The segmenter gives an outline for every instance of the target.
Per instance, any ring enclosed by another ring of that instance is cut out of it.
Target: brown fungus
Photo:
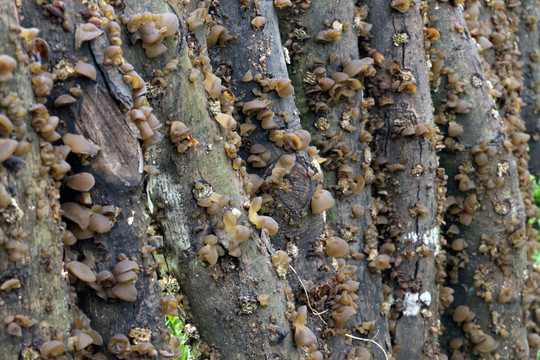
[[[228,114],[220,113],[215,116],[216,121],[225,129],[230,131],[234,131],[236,127],[236,122],[234,118],[230,115]]]
[[[335,202],[330,192],[326,190],[322,189],[317,189],[314,193],[311,200],[311,208],[313,214],[319,214],[333,207]]]
[[[293,318],[292,322],[294,330],[294,339],[297,346],[299,347],[311,345],[316,343],[317,339],[314,333],[306,326],[307,310],[307,306],[302,306],[296,310],[293,314]]]
[[[263,16],[256,16],[256,17],[252,19],[251,23],[253,27],[258,28],[259,28],[265,24],[266,20]]]
[[[280,8],[292,6],[292,4],[291,0],[274,0],[274,3],[277,8]]]
[[[13,278],[12,278],[3,282],[1,286],[0,285],[0,290],[7,291],[20,288],[21,284],[19,279]]]
[[[81,230],[87,229],[90,222],[91,210],[77,203],[73,202],[68,202],[61,204],[61,209],[63,212],[63,216],[77,224]]]
[[[499,343],[492,337],[491,336],[486,334],[482,334],[481,338],[483,339],[477,343],[474,347],[474,351],[481,353],[489,353],[494,351],[499,347]]]
[[[85,41],[89,41],[94,39],[104,34],[104,32],[95,25],[91,23],[84,23],[77,28],[75,35],[75,50],[79,50],[82,45]]]
[[[115,334],[115,335],[111,337],[108,344],[108,348],[109,352],[115,355],[122,355],[126,354],[129,350],[130,344],[129,345],[129,340],[125,335],[121,334]]]
[[[206,40],[207,40],[207,45],[208,47],[212,47],[216,45],[216,44],[220,46],[224,46],[226,42],[232,40],[234,37],[228,34],[228,31],[224,26],[220,25],[215,25],[211,27],[210,32]]]
[[[319,32],[315,37],[314,41],[317,43],[326,43],[336,41],[340,39],[342,32],[341,30],[337,29],[327,29],[329,30],[324,30]]]
[[[349,252],[349,247],[348,243],[344,240],[338,237],[333,237],[326,241],[325,251],[327,255],[327,256],[336,257],[342,257],[348,254]]]
[[[66,186],[77,191],[85,192],[90,190],[94,186],[95,182],[94,176],[87,172],[82,172],[77,174],[70,176],[66,178]]]
[[[410,0],[392,0],[391,5],[392,8],[402,13],[404,13],[408,11],[410,7],[411,3]]]
[[[18,323],[14,322],[10,322],[12,323],[7,324],[6,329],[6,333],[11,336],[18,337],[22,337],[22,331],[21,327]]]
[[[0,138],[0,162],[3,162],[9,158],[15,151],[17,147],[18,143],[16,140],[4,138]]]
[[[111,290],[113,295],[117,298],[126,301],[131,302],[135,301],[135,300],[137,296],[137,292],[136,288],[132,283],[128,282],[123,282],[125,283],[120,283],[114,286]]]
[[[70,273],[75,276],[79,279],[87,283],[91,283],[96,281],[96,275],[88,266],[81,262],[77,261],[72,261],[67,264],[67,268]]]
[[[16,68],[17,62],[15,59],[8,55],[3,54],[1,55],[0,56],[0,83],[5,82],[11,80],[13,76],[11,72]]]
[[[341,329],[345,327],[348,319],[355,314],[356,314],[356,310],[353,307],[349,306],[342,306],[332,312],[332,317],[337,327]]]
[[[86,155],[90,156],[94,156],[98,153],[98,148],[93,143],[88,140],[83,136],[69,133],[66,133],[62,138],[63,143],[71,148],[71,152],[78,154]]]
[[[267,230],[269,235],[273,235],[277,233],[278,229],[278,225],[276,221],[272,218],[268,216],[260,216],[257,212],[261,209],[262,203],[262,197],[256,197],[251,201],[248,215],[249,221],[253,224],[259,229],[263,228]]]
[[[62,342],[55,340],[51,341],[49,341],[42,344],[40,348],[40,355],[44,358],[50,357],[59,356],[65,351],[65,346]]]
[[[218,239],[216,236],[211,234],[211,235],[206,236],[203,240],[206,245],[199,250],[199,259],[202,261],[207,261],[211,265],[216,265],[218,258],[218,252],[216,246]]]
[[[97,233],[105,233],[109,231],[113,226],[113,224],[108,217],[101,214],[95,213],[93,213],[90,217],[90,221],[88,227],[88,229]]]
[[[87,77],[95,81],[97,77],[97,72],[94,66],[88,63],[79,60],[76,64],[74,68],[75,72],[79,74]]]
[[[54,102],[54,106],[57,107],[69,105],[76,103],[76,99],[72,96],[67,94],[62,94],[56,98]]]

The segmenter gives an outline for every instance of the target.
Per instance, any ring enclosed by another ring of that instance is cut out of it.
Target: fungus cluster
[[[179,25],[178,17],[174,14],[168,12],[160,14],[155,14],[148,12],[135,14],[129,17],[121,17],[122,22],[130,33],[132,33],[131,39],[131,43],[135,44],[138,40],[142,40],[142,46],[145,50],[146,54],[150,59],[161,55],[167,51],[167,47],[163,43],[164,38],[172,36],[178,31]]]
[[[293,314],[293,318],[292,322],[294,330],[294,338],[295,342],[298,347],[307,346],[316,343],[317,339],[313,332],[306,326],[307,320],[307,306],[300,306]]]

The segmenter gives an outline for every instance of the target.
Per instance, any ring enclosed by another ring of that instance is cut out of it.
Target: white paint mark
[[[439,227],[434,227],[436,228],[433,228],[424,235],[423,241],[424,245],[428,246],[429,248],[434,250],[434,255],[438,255],[440,250],[439,231]]]
[[[432,298],[430,293],[427,291],[423,293],[422,293],[419,298],[420,300],[424,305],[429,307],[431,303]]]
[[[430,249],[434,250],[434,254],[437,255],[440,250],[439,233],[439,229],[436,227],[430,230],[423,235],[422,239],[422,243]],[[417,233],[412,232],[403,236],[401,240],[402,244],[412,243],[414,245],[418,244],[420,238]]]
[[[405,243],[411,242],[414,244],[416,244],[417,243],[419,239],[418,234],[412,232],[405,235],[401,238],[401,242],[407,244]]]
[[[405,310],[403,311],[403,315],[408,316],[415,316],[419,313],[420,309],[419,297],[418,293],[405,293],[404,300]]]

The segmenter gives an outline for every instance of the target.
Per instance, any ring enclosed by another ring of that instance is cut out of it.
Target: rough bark
[[[278,9],[286,0],[150,1],[114,2],[115,14],[106,15],[107,2],[0,1],[0,52],[18,58],[13,80],[0,83],[0,114],[25,124],[10,133],[0,126],[0,141],[7,137],[30,143],[27,155],[12,156],[0,165],[0,347],[7,359],[35,359],[45,341],[58,340],[65,346],[61,358],[172,358],[170,330],[164,329],[163,315],[179,312],[197,359],[354,359],[384,357],[374,341],[397,359],[444,358],[526,358],[538,347],[538,266],[526,269],[527,255],[533,255],[537,233],[525,220],[537,212],[528,193],[527,137],[518,113],[529,120],[528,130],[535,141],[536,63],[524,68],[523,89],[514,44],[519,44],[523,61],[534,60],[538,51],[538,34],[525,31],[533,25],[537,3],[528,0],[522,11],[514,3],[469,1],[464,7],[415,1],[391,1],[394,6],[408,4],[412,7],[402,13],[392,9],[390,2],[341,0],[292,0],[292,6]],[[73,260],[84,261],[95,272],[110,270],[123,258],[133,259],[140,267],[134,283],[139,294],[133,302],[113,299],[111,283],[83,282],[67,266]],[[165,53],[150,59],[149,50],[133,39],[126,19],[141,13],[145,21],[170,11],[179,17],[180,31],[164,39]],[[57,128],[59,134],[79,133],[100,147],[96,157],[71,154],[62,163],[62,140],[45,141],[48,136],[36,119],[36,112],[46,111],[31,104],[43,102],[49,115],[61,118]],[[67,202],[77,202],[115,221],[109,232],[72,242],[67,229],[78,231],[59,207]],[[116,356],[108,350],[113,334],[149,335],[155,354],[141,354],[131,348]],[[264,129],[255,114],[246,114],[242,106],[255,99],[271,100],[276,129]],[[71,166],[67,176],[88,170],[96,180],[88,195],[68,189],[58,166]],[[265,200],[258,215],[271,216],[280,228],[273,236],[247,215],[259,196]],[[321,89],[335,73],[334,79],[344,78],[347,61],[363,58],[364,67],[333,92]],[[106,30],[108,21],[117,21],[122,52],[117,65],[105,65],[113,31]],[[97,24],[105,33],[76,49],[73,35],[86,22]],[[225,213],[239,215],[236,224],[246,226],[252,235],[236,249]],[[323,213],[312,214],[313,194],[325,188],[337,202]],[[55,73],[54,89],[42,96],[31,79],[44,70]],[[300,308],[307,304],[307,328],[315,333],[308,346],[298,346]],[[23,26],[38,28],[49,46],[30,46],[23,38],[32,34],[16,27],[19,15]],[[95,81],[73,73],[73,65],[82,58],[98,70]],[[206,235],[216,234],[219,256],[215,264],[202,251]],[[249,159],[254,144],[268,148],[269,160],[259,168]],[[272,89],[272,78],[285,83],[290,76],[296,94],[282,97]],[[7,107],[8,92],[17,93],[26,111],[20,119]],[[163,126],[149,137],[140,131],[141,122],[150,123],[149,110]],[[54,106],[55,98],[71,89],[82,96],[67,106]],[[213,31],[221,31],[219,25],[234,37],[206,49]],[[187,20],[197,9],[206,8],[199,28],[189,32]],[[294,167],[280,179],[279,158],[295,154]],[[207,210],[209,192],[229,196],[229,201]],[[340,238],[347,242],[346,254],[330,256],[330,245]],[[448,202],[444,203],[444,171],[438,168],[435,151],[445,146],[440,162],[448,178]],[[190,129],[180,140],[169,132],[181,122]],[[22,337],[8,335],[25,323],[24,315],[37,321],[22,330]],[[91,345],[78,348],[76,336],[93,334]],[[249,190],[255,174],[266,181],[257,192]],[[19,260],[11,246],[25,243],[29,249]],[[438,226],[443,219],[447,248],[441,248]],[[144,109],[146,120],[129,118],[132,109]],[[218,124],[219,113],[233,116],[235,123]],[[290,259],[292,268],[275,263],[276,254]],[[480,36],[488,37],[494,46],[478,54],[475,48],[488,44]],[[154,175],[143,174],[144,165],[153,165],[160,171]],[[207,87],[214,74],[221,82],[217,90]],[[313,139],[293,140],[305,128]],[[127,64],[131,64],[142,82],[138,85]],[[467,319],[456,324],[459,311],[465,311]],[[242,132],[249,123],[256,124],[251,134]],[[243,81],[249,69],[255,77],[253,81]],[[293,138],[280,145],[279,134]],[[438,285],[446,280],[439,302]],[[143,145],[164,136],[161,143]]]
[[[521,93],[521,97],[523,104],[521,107],[521,116],[526,125],[527,133],[532,136],[528,144],[530,148],[529,170],[534,176],[539,177],[540,173],[540,139],[539,108],[540,110],[539,97],[540,71],[537,47],[540,42],[540,37],[537,24],[540,17],[540,6],[537,1],[531,0],[522,2],[518,29],[519,47],[521,55],[523,78],[523,88]]]
[[[501,129],[500,119],[496,105],[490,93],[476,45],[466,27],[461,8],[439,3],[430,7],[429,16],[436,20],[431,26],[435,26],[441,35],[440,41],[434,46],[445,54],[444,62],[447,78],[443,76],[441,84],[434,89],[433,96],[439,123],[444,127],[452,118],[463,127],[463,133],[453,138],[441,155],[441,165],[445,168],[448,179],[448,208],[445,231],[448,237],[448,268],[450,285],[454,290],[454,301],[442,319],[446,329],[441,341],[445,349],[450,339],[462,337],[465,343],[453,352],[477,355],[496,354],[502,358],[527,358],[526,333],[522,324],[523,310],[519,296],[523,287],[523,273],[526,264],[524,247],[525,239],[525,222],[515,162],[511,153],[504,145],[507,140]],[[464,112],[450,106],[449,95],[456,94],[456,82],[448,83],[448,77],[456,76],[467,91],[458,97],[469,102],[475,106]],[[459,319],[455,310],[459,306],[466,306],[477,315],[457,324],[450,318]],[[497,349],[483,348],[482,334],[486,334],[498,342]],[[471,224],[467,225],[469,214],[473,216]]]
[[[10,136],[19,141],[27,141],[31,144],[29,152],[21,157],[13,156],[4,163],[0,172],[3,197],[11,198],[6,206],[2,206],[1,226],[2,230],[0,242],[3,246],[0,252],[0,284],[3,288],[0,292],[0,316],[4,321],[1,331],[0,340],[3,358],[11,360],[39,355],[40,346],[45,342],[53,340],[66,341],[72,320],[69,304],[69,289],[63,277],[62,251],[63,245],[60,235],[60,227],[58,209],[55,204],[58,191],[51,176],[40,173],[42,164],[38,136],[30,125],[31,114],[26,110],[35,102],[30,81],[27,76],[28,67],[24,62],[25,51],[20,40],[10,28],[19,25],[19,14],[14,2],[2,1],[0,5],[0,54],[10,56],[18,61],[17,67],[13,70],[13,80],[0,83],[0,98],[2,102],[8,100],[9,95],[15,95],[25,111],[20,117],[12,113],[13,108],[9,110],[2,103],[2,114],[6,114],[18,129]],[[22,252],[20,260],[12,261],[17,252],[12,250],[15,244],[27,247],[27,252]],[[22,328],[20,336],[8,334],[8,329]],[[7,281],[18,281],[19,285],[12,288]]]
[[[391,255],[394,260],[386,282],[392,287],[393,305],[389,315],[395,354],[399,359],[409,359],[423,353],[430,358],[438,352],[436,315],[438,311],[438,292],[436,259],[440,249],[437,195],[439,184],[437,162],[435,153],[437,142],[434,126],[427,68],[424,47],[424,30],[420,4],[412,4],[410,9],[403,13],[386,4],[382,6],[376,1],[365,1],[370,12],[366,20],[373,25],[369,45],[364,45],[365,50],[376,51],[385,57],[367,93],[375,99],[375,105],[369,111],[370,119],[377,131],[374,142],[378,182],[378,193],[377,200],[382,210],[375,222],[383,231],[387,245],[394,244],[395,250]],[[392,104],[384,105],[383,99],[391,99]],[[391,166],[402,165],[402,169],[394,170]],[[413,133],[406,135],[407,130]]]
[[[321,89],[320,82],[322,78],[331,78],[332,74],[342,71],[347,61],[359,59],[357,30],[353,25],[357,9],[353,1],[337,1],[331,4],[323,1],[312,1],[310,9],[303,11],[299,8],[280,12],[280,31],[290,59],[289,72],[295,91],[295,101],[301,114],[302,127],[310,132],[315,144],[327,160],[321,164],[324,175],[324,185],[334,190],[337,201],[335,206],[327,212],[327,224],[337,235],[346,238],[350,243],[351,254],[360,254],[369,247],[366,243],[373,240],[371,212],[370,150],[367,146],[370,137],[359,142],[360,134],[367,134],[362,101],[362,90],[355,91],[354,95],[337,100]],[[386,348],[390,348],[390,344],[386,321],[379,309],[368,305],[372,303],[383,304],[381,277],[368,269],[368,251],[363,256],[351,256],[347,263],[356,266],[358,279],[362,295],[353,322],[362,336],[368,336]],[[319,32],[332,29],[332,25],[345,27],[338,40],[325,43],[315,41]],[[345,344],[339,342],[345,339],[338,337],[328,343],[338,358],[346,356],[346,351],[338,352],[337,349],[347,349]],[[362,176],[362,182],[368,182],[358,194],[351,189],[348,179],[354,179],[356,175]],[[341,143],[341,157],[330,145],[334,140]],[[372,356],[379,359],[381,350],[371,345]],[[362,324],[374,321],[373,328],[369,331],[362,330]],[[327,109],[318,107],[321,102],[328,105]],[[317,73],[322,68],[326,69],[324,75]],[[355,341],[352,345],[368,346]],[[348,173],[346,167],[352,167],[352,172]],[[353,335],[360,335],[353,330]],[[353,212],[353,206],[358,214]]]
[[[223,241],[227,238],[220,226],[225,208],[216,215],[208,215],[194,200],[194,183],[200,180],[211,186],[212,191],[230,196],[231,202],[226,209],[236,208],[244,213],[239,222],[249,226],[243,205],[246,200],[240,175],[232,167],[223,147],[226,135],[209,113],[207,99],[200,83],[192,83],[188,79],[192,66],[187,47],[181,47],[179,55],[179,71],[170,76],[170,85],[160,100],[159,112],[164,118],[172,114],[171,120],[179,119],[190,127],[192,135],[200,144],[182,154],[178,153],[167,138],[149,151],[151,161],[162,171],[150,180],[148,188],[150,208],[163,232],[166,243],[167,264],[170,271],[178,280],[181,292],[189,301],[190,321],[194,321],[204,340],[218,351],[224,359],[241,359],[262,357],[288,359],[298,358],[298,354],[292,345],[291,329],[288,321],[284,316],[283,285],[277,278],[269,258],[269,239],[260,235],[254,228],[253,237],[241,245],[242,256],[238,258],[230,256],[222,257],[216,265],[210,266],[199,259],[199,251],[203,245],[202,239],[213,232]],[[256,296],[265,294],[271,296],[267,307],[258,306]],[[186,34],[182,33],[183,42]]]

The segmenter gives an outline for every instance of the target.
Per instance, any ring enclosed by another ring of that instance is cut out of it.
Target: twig
[[[385,357],[385,360],[389,360],[388,356],[387,356],[386,352],[382,346],[375,341],[371,339],[366,339],[354,336],[349,334],[346,334],[344,335],[353,339],[361,341],[370,342],[376,345],[383,353]]]
[[[307,290],[302,280],[296,270],[290,264],[289,266],[293,271],[296,275],[305,292],[307,300],[307,304],[310,309],[314,315],[317,315],[326,326],[327,323],[322,319],[321,315],[328,311],[330,309],[327,309],[321,312],[316,311],[311,305],[310,300],[310,298]]]

